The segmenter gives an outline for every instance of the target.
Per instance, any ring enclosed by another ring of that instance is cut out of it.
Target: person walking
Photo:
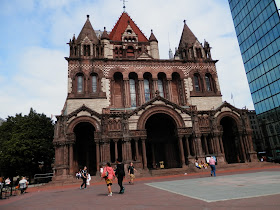
[[[117,176],[118,180],[118,185],[120,186],[120,190],[119,194],[123,194],[125,189],[123,186],[123,178],[125,177],[124,164],[120,162],[122,161],[119,158],[117,161],[117,166],[115,174]]]
[[[129,184],[134,184],[134,181],[135,177],[134,172],[138,172],[137,171],[133,165],[133,163],[131,162],[128,168],[128,172],[130,179]]]
[[[87,176],[87,168],[85,165],[84,168],[81,173],[81,177],[83,181],[81,187],[80,185],[80,189],[83,189],[83,185],[85,190],[87,186],[87,184],[86,186]]]
[[[107,185],[108,191],[109,192],[108,196],[112,196],[112,190],[111,185],[112,187],[112,181],[115,176],[115,173],[109,162],[108,161],[105,167],[104,166],[103,172],[101,176],[104,178]]]
[[[213,176],[215,177],[216,176],[215,169],[216,171],[215,164],[216,162],[214,158],[213,157],[212,155],[209,161],[209,164],[211,168],[211,176],[215,175]]]

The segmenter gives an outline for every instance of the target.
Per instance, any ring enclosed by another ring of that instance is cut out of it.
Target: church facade
[[[98,174],[100,165],[108,161],[114,163],[118,158],[127,163],[133,161],[135,166],[144,170],[151,170],[159,168],[159,163],[163,161],[164,168],[185,168],[193,164],[196,159],[205,162],[205,158],[209,156],[216,156],[218,164],[222,164],[255,161],[256,157],[252,142],[252,133],[248,116],[248,110],[234,107],[222,99],[216,68],[216,61],[211,58],[211,48],[208,42],[201,44],[186,24],[184,23],[181,39],[173,59],[165,60],[159,58],[158,41],[152,30],[149,39],[142,32],[127,13],[123,12],[118,21],[110,33],[105,30],[100,33],[94,30],[88,16],[80,34],[69,41],[70,55],[66,59],[68,63],[68,89],[67,98],[61,114],[57,118],[53,143],[55,148],[55,177],[60,178],[72,176],[86,164],[91,175]]]

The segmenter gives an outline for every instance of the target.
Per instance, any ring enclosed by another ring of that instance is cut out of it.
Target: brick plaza
[[[276,165],[272,167],[243,170],[229,170],[218,172],[216,177],[210,177],[208,172],[203,172],[194,174],[144,178],[139,178],[134,185],[129,185],[126,179],[124,185],[126,189],[125,194],[118,194],[119,188],[116,182],[113,185],[113,197],[108,197],[105,183],[101,182],[94,183],[85,190],[80,190],[78,185],[61,186],[55,187],[46,186],[35,188],[29,188],[28,193],[18,196],[14,196],[8,199],[0,200],[0,209],[81,209],[162,209],[280,209],[280,167]]]

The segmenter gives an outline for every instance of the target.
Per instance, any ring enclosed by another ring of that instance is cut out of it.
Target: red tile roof
[[[130,25],[132,29],[138,36],[138,41],[141,42],[148,42],[148,40],[138,27],[126,12],[123,12],[121,16],[116,24],[109,35],[110,40],[117,41],[122,41],[122,35],[127,27],[129,22]]]

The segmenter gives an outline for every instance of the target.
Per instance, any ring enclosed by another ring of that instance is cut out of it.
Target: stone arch
[[[71,121],[67,128],[67,133],[74,133],[74,129],[76,126],[77,125],[82,122],[87,122],[91,124],[95,129],[96,132],[100,132],[101,131],[101,127],[99,122],[95,119],[93,117],[85,116],[81,116],[79,117],[78,117]]]
[[[240,124],[242,123],[239,117],[235,114],[227,111],[228,112],[221,113],[218,117],[218,124],[222,132],[221,138],[223,146],[225,158],[226,162],[230,164],[231,163],[235,163],[244,162],[246,158],[245,155],[244,150],[244,146],[242,141],[241,128]]]
[[[168,115],[175,121],[177,128],[184,127],[185,127],[184,122],[184,121],[178,112],[171,108],[163,105],[157,105],[150,108],[143,112],[138,121],[137,128],[139,130],[145,130],[145,125],[147,121],[152,115],[157,114],[166,114]]]
[[[172,72],[171,73],[171,77],[173,73],[178,73],[179,74],[181,79],[184,79],[185,77],[185,76],[182,70],[178,69],[179,68],[174,68]]]
[[[242,125],[242,122],[240,117],[234,113],[229,111],[225,111],[227,112],[222,112],[216,117],[217,123],[219,126],[221,121],[224,117],[229,117],[233,119],[237,125],[239,129]]]
[[[117,67],[118,68],[115,68],[111,69],[108,75],[108,78],[112,80],[115,73],[119,72],[123,75],[124,75],[125,69]]]
[[[96,73],[97,74],[99,78],[103,78],[104,76],[103,71],[101,69],[94,67],[93,67],[89,73],[90,76],[91,74]]]

